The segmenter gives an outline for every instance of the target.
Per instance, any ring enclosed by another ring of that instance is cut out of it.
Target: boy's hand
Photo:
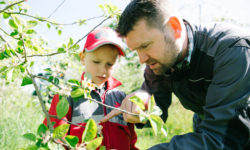
[[[144,100],[145,108],[147,109],[148,102],[150,99],[151,95],[144,91],[140,90],[138,90],[125,97],[125,98],[122,102],[120,109],[137,114],[139,114],[139,112],[137,110],[138,106],[134,103],[129,100],[129,98],[133,96],[137,96]],[[101,118],[101,122],[105,122],[109,120],[118,115],[123,114],[124,121],[128,122],[129,123],[141,123],[138,116],[136,116],[121,112],[121,111],[114,109],[102,119]]]

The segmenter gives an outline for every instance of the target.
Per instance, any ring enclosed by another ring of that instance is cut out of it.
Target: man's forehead
[[[145,21],[140,21],[142,22],[139,22],[134,26],[133,30],[132,30],[126,35],[125,40],[127,44],[130,49],[134,50],[139,47],[143,45],[144,44],[151,42],[153,38],[152,32],[151,32],[154,28],[148,26]]]

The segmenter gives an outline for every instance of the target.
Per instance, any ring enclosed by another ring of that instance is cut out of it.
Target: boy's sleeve
[[[65,121],[64,120],[70,121],[71,121],[72,112],[71,105],[70,106],[68,112],[65,117],[62,118],[63,120],[60,120],[55,118],[50,117],[51,122],[55,122],[54,127],[54,128],[58,126],[63,124],[67,124],[67,122]],[[56,111],[56,107],[59,101],[59,95],[57,94],[55,95],[53,96],[55,97],[53,97],[51,105],[48,113],[50,114],[48,115],[57,115]],[[43,122],[47,127],[47,119],[45,118]]]
[[[128,126],[129,129],[131,134],[131,140],[130,145],[131,143],[130,148],[132,150],[139,150],[135,145],[137,140],[137,136],[134,128],[134,124],[129,123]]]

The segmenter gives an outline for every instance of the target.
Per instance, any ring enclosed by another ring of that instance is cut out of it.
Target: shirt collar
[[[187,64],[189,64],[191,59],[191,55],[194,48],[194,47],[193,33],[191,27],[188,23],[186,24],[185,24],[187,32],[188,40],[188,55],[186,56],[185,57],[183,61],[177,63],[174,67],[174,68],[178,68],[178,69],[182,68],[182,67],[185,61],[185,64],[189,63]]]

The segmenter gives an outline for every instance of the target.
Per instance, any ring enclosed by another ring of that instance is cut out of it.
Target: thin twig
[[[107,20],[111,18],[111,16],[108,17],[103,20],[93,28],[85,35],[76,42],[70,47],[65,51],[67,51],[73,48],[74,46],[80,42],[85,38],[86,38],[87,35],[94,30],[103,23]],[[30,55],[26,57],[35,57],[40,56],[38,57],[52,56],[60,54],[63,54],[61,53],[56,52],[54,53],[42,55]]]
[[[22,3],[26,0],[21,0],[21,1],[11,4],[7,6],[2,10],[0,10],[0,14],[1,13],[13,6],[18,4],[21,3]]]
[[[23,43],[24,55],[25,60],[24,63],[28,62],[27,61],[27,53],[26,48],[24,42],[24,38],[23,40],[21,33],[20,35],[21,39]]]
[[[68,121],[65,119],[60,118],[55,115],[50,115],[48,116],[59,120],[60,120],[64,121],[70,124],[77,125],[75,126],[86,128],[83,126],[79,125],[72,122]]]
[[[36,19],[43,22],[47,22],[55,25],[74,25],[78,23],[78,21],[75,21],[71,23],[58,23],[54,21],[49,20],[42,17],[38,17],[30,15],[25,13],[17,12],[6,12],[4,13],[11,14],[16,14],[29,17]],[[86,19],[85,21],[88,21],[94,19],[103,17],[105,15],[100,15],[102,16],[98,16]]]
[[[56,141],[56,139],[53,139],[53,142],[57,144],[59,144],[68,148],[71,149],[72,147],[67,144],[65,144],[66,142],[64,140],[62,141],[62,139],[60,139],[61,140],[61,142]],[[62,142],[63,142],[63,143]],[[65,143],[64,142],[65,142]]]
[[[108,17],[103,20],[93,28],[84,36],[80,39],[74,44],[69,48],[67,49],[69,50],[81,41],[90,33],[94,30],[99,26],[105,22],[107,20],[111,18],[111,16]]]
[[[49,117],[49,115],[47,111],[44,103],[43,102],[43,101],[40,91],[36,82],[35,79],[34,75],[30,72],[28,68],[26,68],[27,74],[31,77],[33,85],[35,89],[40,103],[42,107],[42,109],[44,113],[47,120],[47,122],[49,129],[52,134],[53,131],[53,127]],[[25,62],[29,61],[27,59],[27,54],[25,53],[27,53],[25,45],[23,44],[24,51],[25,55]],[[22,39],[22,36],[21,37]]]
[[[49,81],[50,80],[42,76],[32,75],[36,78],[38,78],[48,81],[50,83],[51,83],[55,86],[60,89],[61,89],[63,88],[58,85],[54,83]]]
[[[63,53],[55,52],[56,53],[47,54],[43,54],[45,55],[41,54],[29,55],[26,57],[39,57],[52,56],[60,54],[64,54]]]
[[[118,110],[125,113],[136,116],[139,116],[139,114],[134,114],[136,113],[129,112],[125,110],[118,108],[108,105],[96,100],[91,98],[87,98],[87,99],[95,102],[109,108]]]
[[[62,6],[66,0],[62,0],[64,1],[60,3],[56,8],[47,18],[49,18]]]
[[[47,120],[47,123],[51,133],[53,132],[53,127],[49,117],[49,115],[47,111],[44,103],[40,92],[39,89],[35,80],[35,78],[30,72],[28,68],[26,68],[28,74],[31,78],[37,94],[39,101],[42,107],[42,109],[44,113]]]
[[[15,38],[9,34],[4,30],[0,27],[0,29],[3,33],[12,38],[16,40],[20,40],[16,38]]]

